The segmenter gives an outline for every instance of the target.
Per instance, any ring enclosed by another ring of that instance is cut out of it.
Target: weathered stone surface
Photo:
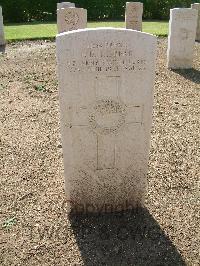
[[[137,2],[127,2],[126,5],[126,17],[125,15],[126,27],[127,29],[131,29],[139,31],[142,31],[142,23],[143,7],[143,3]]]
[[[195,3],[191,5],[192,9],[196,9],[198,12],[197,22],[196,35],[196,40],[199,41],[200,41],[200,3]]]
[[[2,8],[0,5],[0,43],[1,47],[3,44],[4,46],[6,42],[5,41],[4,31],[3,18],[2,12]]]
[[[104,211],[109,206],[110,210],[116,210],[143,205],[146,192],[146,177],[148,165],[150,138],[150,131],[152,123],[152,110],[155,64],[156,37],[149,34],[124,29],[98,28],[60,34],[57,37],[57,54],[59,81],[59,91],[61,118],[61,127],[65,174],[65,182],[67,197],[73,209],[80,208],[93,212]]]
[[[75,7],[75,4],[70,2],[63,2],[61,3],[57,3],[57,9],[65,8],[74,7]]]
[[[194,48],[196,31],[197,19],[197,10],[189,8],[176,8],[170,10],[170,17],[169,32],[168,43],[167,60],[167,64],[168,68],[175,69],[183,69],[192,68],[193,56],[193,52]]]
[[[72,30],[83,29],[87,27],[87,10],[82,8],[62,8],[57,10],[57,22],[58,32],[60,33],[70,31]]]

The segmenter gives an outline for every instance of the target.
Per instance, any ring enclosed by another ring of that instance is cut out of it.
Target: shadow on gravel
[[[184,69],[172,70],[173,72],[178,74],[184,77],[185,78],[190,80],[198,84],[200,84],[200,71],[196,69],[192,68],[193,69]]]
[[[0,53],[5,53],[5,50],[6,46],[4,45],[0,45]]]
[[[176,248],[162,230],[159,225],[149,212],[147,209],[140,208],[134,211],[129,211],[121,213],[82,215],[74,215],[72,214],[69,216],[72,228],[83,260],[85,265],[135,265],[140,266],[151,265],[155,266],[162,265],[186,265],[181,256]]]

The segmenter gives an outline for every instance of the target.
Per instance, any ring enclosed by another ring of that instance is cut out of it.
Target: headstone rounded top
[[[57,9],[65,8],[70,7],[75,7],[75,4],[70,2],[60,2],[62,3],[57,3]]]
[[[176,11],[183,12],[187,11],[191,11],[191,8],[172,8],[174,9],[169,9],[173,11],[173,10]]]
[[[139,2],[126,2],[126,5],[129,6],[131,5],[136,6],[143,6],[143,3]]]
[[[84,32],[90,33],[91,32],[95,32],[93,31],[108,33],[110,34],[112,32],[125,32],[135,34],[144,38],[146,38],[145,37],[150,39],[151,38],[156,40],[157,37],[155,35],[148,33],[138,31],[130,29],[121,28],[107,27],[100,27],[96,28],[92,28],[80,29],[72,31],[64,32],[57,35],[57,37],[62,37],[66,35],[70,35],[79,33]]]
[[[191,7],[198,9],[200,9],[200,3],[195,3],[190,5],[193,6]]]
[[[178,16],[179,19],[183,20],[183,23],[185,18],[185,23],[188,18],[193,19],[193,16],[197,16],[198,12],[198,10],[190,8],[173,8],[175,9],[170,9],[170,13],[176,15],[174,16]],[[176,18],[177,20],[177,17]]]
[[[142,4],[144,3],[138,2],[126,2],[126,4]]]

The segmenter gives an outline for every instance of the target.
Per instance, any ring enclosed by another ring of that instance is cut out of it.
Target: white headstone
[[[142,31],[142,23],[143,7],[143,3],[137,2],[126,2],[126,17],[125,15],[126,27],[127,29],[131,29],[139,31]]]
[[[70,31],[72,30],[83,29],[87,27],[87,10],[82,8],[62,8],[57,10],[57,22],[58,32],[60,33]]]
[[[61,126],[64,160],[66,193],[73,209],[79,206],[90,207],[89,211],[93,212],[105,210],[106,206],[112,206],[112,210],[128,208],[129,204],[134,207],[143,205],[146,192],[146,177],[148,165],[150,138],[150,133],[152,122],[152,110],[155,63],[156,37],[149,34],[124,29],[104,28],[80,30],[57,35],[57,54],[59,81],[59,91],[61,118]]]
[[[70,2],[64,2],[60,3],[57,3],[57,9],[66,8],[71,7],[75,7],[75,4]]]
[[[192,8],[197,10],[198,12],[197,24],[196,35],[196,40],[199,41],[200,41],[200,3],[195,3],[191,5]]]
[[[168,39],[167,64],[168,68],[175,69],[183,69],[192,68],[193,57],[193,53],[195,41],[196,32],[197,18],[197,10],[192,9],[188,8],[176,8],[170,10],[170,14],[169,35]]]
[[[6,42],[5,41],[4,31],[3,18],[2,12],[2,8],[0,5],[0,45],[5,45]]]

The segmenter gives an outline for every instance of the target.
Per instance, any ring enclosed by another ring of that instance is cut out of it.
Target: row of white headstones
[[[86,29],[87,19],[87,11],[79,8],[58,8],[58,28],[61,33],[57,35],[56,44],[58,69],[59,95],[61,119],[61,130],[65,175],[65,186],[68,200],[73,210],[89,212],[112,211],[134,208],[138,206],[143,206],[146,192],[149,151],[150,147],[150,138],[152,122],[153,91],[155,74],[156,48],[156,37],[141,31],[142,19],[142,3],[136,4],[137,8],[135,10],[135,3],[127,3],[126,14],[126,27],[131,29],[98,28],[94,29]],[[168,54],[168,68],[186,68],[191,67],[192,56],[195,39],[197,19],[197,10],[189,9],[171,9],[169,45]]]
[[[192,4],[191,8],[179,8],[171,9],[170,16],[169,36],[167,58],[168,58],[167,63],[168,68],[174,69],[183,68],[187,69],[192,67],[193,57],[193,52],[194,48],[195,40],[200,41],[200,4],[196,3],[197,4]],[[65,2],[63,3],[59,3],[57,7],[57,20],[58,32],[60,33],[72,30],[82,29],[87,27],[87,10],[82,8],[75,8],[75,3]],[[125,18],[126,24],[126,28],[139,31],[142,31],[142,23],[143,7],[143,3],[137,2],[126,2],[126,14]]]
[[[175,69],[183,68],[187,69],[192,67],[194,46],[195,40],[200,41],[200,4],[196,3],[192,4],[191,8],[179,8],[171,9],[170,14],[169,36],[168,40],[167,63],[168,68]],[[75,8],[75,4],[70,2],[57,3],[57,24],[59,33],[66,32],[72,30],[82,29],[87,27],[87,10],[82,8]],[[139,31],[142,31],[142,25],[143,3],[137,2],[126,2],[126,28]],[[5,45],[5,39],[4,35],[3,22],[2,9],[0,6],[0,45]]]

